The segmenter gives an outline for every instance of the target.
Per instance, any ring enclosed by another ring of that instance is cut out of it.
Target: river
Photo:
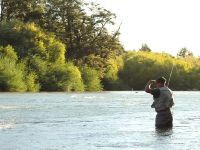
[[[172,110],[174,119],[174,126],[172,130],[162,133],[155,131],[154,125],[154,121],[156,113],[150,106],[152,102],[152,96],[142,92],[130,91],[132,92],[110,92],[88,93],[0,93],[0,149],[3,150],[170,150],[200,150],[200,108],[200,92],[174,92],[175,105]]]

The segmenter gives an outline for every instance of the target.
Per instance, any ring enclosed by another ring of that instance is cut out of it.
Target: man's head
[[[166,82],[166,79],[163,77],[161,77],[157,79],[156,82],[156,87],[159,88],[165,86]]]

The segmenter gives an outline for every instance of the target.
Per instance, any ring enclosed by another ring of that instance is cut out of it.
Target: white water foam
[[[4,123],[0,123],[0,130],[5,129],[9,129],[14,128],[14,125],[16,124],[12,123],[6,123],[2,122]]]

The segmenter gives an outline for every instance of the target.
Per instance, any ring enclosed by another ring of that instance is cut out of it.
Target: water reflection
[[[151,144],[153,145],[150,145],[150,149],[157,150],[167,150],[171,149],[175,150],[176,148],[175,149],[173,142],[174,144],[174,137],[173,133],[174,135],[173,129],[156,129],[154,133],[155,134],[154,139],[154,141],[153,139]]]
[[[164,129],[156,129],[156,135],[159,136],[171,136],[173,133],[173,129],[171,128],[168,128]]]

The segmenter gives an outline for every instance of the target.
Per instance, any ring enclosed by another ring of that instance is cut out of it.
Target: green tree
[[[105,67],[105,62],[106,60],[102,58],[98,55],[91,54],[91,55],[86,56],[81,59],[79,59],[77,65],[81,67],[80,68],[85,65],[87,65],[87,66],[96,70],[98,70],[100,77],[101,78],[103,78],[106,66]]]
[[[26,67],[25,63],[21,62],[22,61],[18,62],[18,58],[16,53],[13,47],[9,45],[5,47],[0,47],[0,76],[1,80],[0,85],[0,91],[30,91],[34,92],[39,90],[39,85],[36,79],[37,79],[37,75],[34,74],[27,71],[28,70]]]
[[[19,65],[18,65],[13,61],[8,58],[4,57],[0,57],[0,91],[5,91],[16,92],[20,91],[18,92],[26,91],[26,86],[24,80],[24,74],[22,69],[21,69]]]
[[[38,78],[36,74],[32,72],[29,73],[28,72],[25,78],[25,82],[26,80],[25,84],[26,82],[27,91],[34,92],[35,92],[39,91],[40,87],[40,84],[38,82],[37,78]]]
[[[98,4],[92,3],[87,4],[80,0],[49,0],[47,5],[46,22],[43,27],[48,31],[56,33],[56,34],[62,41],[68,45],[67,50],[67,57],[74,59],[78,59],[91,54],[103,56],[105,52],[108,53],[114,53],[118,55],[122,54],[124,50],[120,43],[118,39],[119,31],[118,30],[112,34],[109,34],[106,28],[109,25],[114,25],[114,19],[116,18],[115,14],[114,14],[107,10],[99,6]]]
[[[45,8],[46,0],[2,0],[0,1],[1,7],[1,21],[10,21],[16,19],[25,22],[30,22],[34,21],[35,22],[39,22],[43,17],[45,13]]]
[[[107,65],[106,69],[105,74],[102,81],[103,81],[104,89],[107,90],[122,90],[124,89],[124,85],[120,79],[119,78],[119,73],[120,71],[123,67],[123,61],[122,57],[116,57],[115,59],[111,58],[107,60]]]
[[[63,63],[65,62],[65,45],[55,39],[55,36],[42,31],[39,27],[33,23],[27,23],[25,24],[21,22],[17,21],[12,21],[10,22],[4,22],[0,24],[0,45],[4,46],[11,45],[15,50],[20,59],[28,57],[31,58],[34,56],[37,56],[44,60],[52,62],[56,62]]]
[[[181,59],[177,59],[168,55],[160,53],[154,53],[144,52],[138,51],[140,52],[130,52],[125,55],[124,60],[124,66],[121,72],[120,73],[120,78],[127,85],[135,90],[143,90],[145,85],[147,81],[151,79],[155,79],[161,76],[165,76],[168,79],[173,66],[174,64],[174,70],[171,78],[170,87],[173,89],[179,90],[183,90],[190,89],[192,84],[188,78],[191,73],[193,67],[193,63]]]
[[[89,67],[83,67],[81,70],[82,74],[83,82],[84,80],[85,90],[88,91],[101,91],[102,89],[102,87],[99,73],[96,70]]]
[[[177,54],[178,57],[181,57],[185,58],[189,56],[193,56],[193,53],[186,48],[185,47],[181,49]]]
[[[142,44],[142,46],[139,50],[141,51],[150,52],[152,51],[147,44]]]
[[[111,33],[107,30],[107,26],[115,25],[115,21],[116,15],[108,10],[95,3],[85,3],[81,0],[41,0],[37,1],[29,0],[22,1],[23,0],[9,0],[4,2],[2,14],[3,21],[0,26],[0,45],[6,46],[9,44],[15,49],[20,60],[25,58],[30,69],[35,64],[30,64],[31,60],[29,58],[37,57],[38,61],[40,59],[46,62],[56,62],[64,63],[66,58],[72,61],[78,66],[87,65],[101,71],[100,75],[102,79],[105,74],[107,69],[107,59],[114,58],[123,54],[124,50],[119,41],[119,31],[120,27],[115,31]],[[57,40],[55,39],[60,39],[67,47]],[[93,63],[89,58],[92,58],[96,61]],[[53,35],[46,32],[50,32],[56,35],[56,37]],[[35,22],[31,23],[24,24],[24,22]],[[16,19],[21,21],[12,21]],[[41,76],[39,75],[39,80],[41,80]]]
[[[9,46],[3,47],[1,45],[0,50],[0,55],[4,57],[10,58],[12,60],[16,62],[18,59],[18,57],[14,49],[11,45],[7,45]]]
[[[84,89],[84,85],[81,76],[81,74],[77,67],[75,67],[72,63],[69,63],[65,64],[52,64],[51,69],[50,67],[46,74],[42,84],[42,90],[53,91],[83,91]]]

